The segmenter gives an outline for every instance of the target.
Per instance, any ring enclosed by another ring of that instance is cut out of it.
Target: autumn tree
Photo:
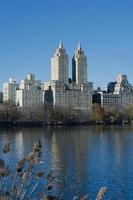
[[[103,121],[104,115],[104,110],[101,106],[100,104],[93,104],[92,109],[92,114],[93,120],[97,123],[99,123]]]

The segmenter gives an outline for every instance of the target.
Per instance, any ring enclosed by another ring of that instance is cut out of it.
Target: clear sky
[[[73,54],[78,42],[81,42],[83,48],[84,48],[88,61],[88,80],[94,82],[94,86],[100,86],[104,89],[109,81],[115,81],[118,74],[122,73],[127,74],[129,80],[133,85],[133,0],[0,0],[0,90],[2,87],[2,83],[8,81],[8,78],[15,77],[18,81],[24,78],[28,72],[36,74],[36,78],[43,81],[50,80],[50,59],[54,52],[60,40],[62,40],[69,56],[69,71],[71,76],[71,61]]]

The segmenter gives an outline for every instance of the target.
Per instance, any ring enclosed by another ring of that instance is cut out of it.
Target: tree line
[[[121,123],[120,124],[124,122],[125,123],[131,123],[133,120],[133,105],[128,105],[127,107],[123,108],[122,109],[119,105],[111,107],[107,109],[105,109],[99,104],[93,104],[92,119],[95,123],[103,123],[107,124],[114,123],[112,124],[119,123],[117,124]]]
[[[55,106],[54,107],[50,106],[47,104],[40,104],[39,106],[35,107],[21,108],[13,104],[13,103],[9,101],[1,104],[0,105],[0,122],[16,123],[21,122],[41,122],[48,123],[48,122],[52,123],[56,122],[60,122],[64,123],[65,122],[78,122],[82,120],[87,121],[88,119],[88,115],[86,115],[81,111],[74,111],[72,107],[68,107],[68,109],[65,109],[61,107]]]
[[[30,108],[22,109],[14,105],[10,102],[5,102],[1,104],[0,105],[0,122],[9,123],[28,122],[32,122],[53,123],[57,122],[64,123],[69,123],[73,122],[78,123],[90,123],[94,124],[109,123],[120,123],[124,122],[131,123],[133,119],[133,105],[130,105],[123,109],[121,109],[117,106],[118,107],[112,107],[106,110],[98,104],[93,104],[91,113],[86,112],[86,113],[80,110],[74,110],[71,106],[66,109],[65,109],[61,107],[54,106],[56,107],[52,107],[46,104],[41,104],[33,109],[34,108]]]

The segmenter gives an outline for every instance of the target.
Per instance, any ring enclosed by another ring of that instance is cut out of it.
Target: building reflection
[[[22,159],[24,156],[24,146],[23,133],[24,132],[21,131],[17,132],[17,134],[15,134],[15,137],[14,146],[17,158]]]
[[[79,194],[80,192],[80,194],[84,193],[84,187],[87,183],[88,178],[89,176],[89,172],[90,164],[88,161],[91,148],[91,144],[88,140],[88,130],[84,131],[84,138],[81,134],[81,132],[80,128],[71,128],[67,129],[56,129],[56,131],[53,131],[52,134],[51,142],[52,160],[53,168],[58,176],[62,177],[66,175],[67,169],[68,171],[68,182],[74,183],[71,186],[72,193]],[[64,137],[64,133],[65,135],[65,140]]]
[[[125,127],[112,126],[98,127],[93,127],[83,126],[81,127],[52,127],[44,129],[40,128],[25,128],[5,130],[0,130],[0,142],[1,150],[5,143],[10,142],[11,144],[11,150],[8,155],[4,155],[0,150],[0,158],[5,157],[7,163],[11,164],[11,166],[15,167],[17,162],[24,156],[26,155],[32,150],[34,142],[36,142],[40,139],[43,145],[42,150],[42,157],[46,170],[50,170],[53,169],[57,176],[63,179],[68,171],[67,183],[69,190],[66,194],[70,196],[66,199],[71,199],[72,194],[81,194],[90,193],[89,195],[90,199],[94,199],[95,195],[98,191],[100,187],[105,186],[109,187],[109,194],[113,200],[118,198],[115,197],[124,197],[119,199],[133,199],[127,197],[131,196],[129,190],[132,191],[133,178],[133,158],[132,154],[133,150],[133,128]]]

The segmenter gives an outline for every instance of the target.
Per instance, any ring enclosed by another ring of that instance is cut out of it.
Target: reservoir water
[[[69,127],[59,127],[37,128],[30,128],[0,129],[0,158],[5,158],[1,150],[3,145],[9,141],[11,144],[11,151],[9,155],[6,155],[6,160],[13,168],[17,163],[21,159],[31,151],[34,143],[40,139],[42,143],[42,158],[47,171],[54,170],[54,173],[59,177],[64,177],[67,172],[66,185],[67,189],[64,194],[64,199],[68,200],[72,199],[72,196],[76,195],[80,196],[84,194],[88,194],[90,200],[94,199],[99,189],[104,186],[108,187],[108,192],[105,199],[118,200],[133,200],[133,127],[127,126],[79,126]]]

